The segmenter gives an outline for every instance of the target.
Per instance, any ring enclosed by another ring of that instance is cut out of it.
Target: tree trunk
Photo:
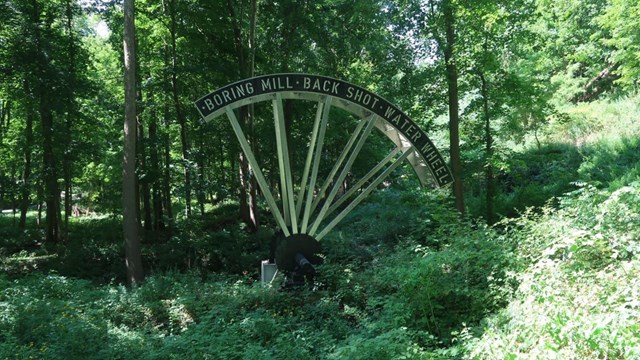
[[[459,122],[458,80],[458,75],[455,54],[455,17],[451,0],[444,0],[443,5],[443,9],[446,37],[446,43],[444,49],[444,53],[446,68],[448,91],[449,125],[451,166],[454,180],[453,187],[455,202],[455,206],[459,213],[463,216],[465,211],[464,204],[464,200],[461,157],[460,155]]]
[[[136,199],[135,195],[136,189],[136,99],[136,68],[135,37],[134,0],[124,0],[124,31],[125,99],[124,140],[123,175],[123,232],[124,236],[127,274],[128,283],[140,283],[144,280],[140,244],[138,236],[138,222],[136,216]]]
[[[176,23],[176,17],[175,0],[170,0],[171,34],[171,45],[172,51],[171,74],[172,97],[176,113],[177,120],[180,127],[181,153],[184,171],[185,185],[184,183],[185,193],[185,198],[186,206],[185,211],[187,216],[191,216],[191,172],[189,164],[189,146],[187,132],[186,116],[183,111],[180,101],[179,96],[177,74],[178,74],[177,65]]]
[[[5,117],[7,113],[9,101],[0,99],[0,144],[2,144],[3,140],[5,124]]]
[[[68,50],[69,62],[68,73],[70,90],[67,99],[67,112],[65,140],[65,155],[63,158],[63,165],[64,187],[65,194],[64,199],[64,224],[65,232],[68,232],[68,224],[72,209],[72,174],[73,150],[71,149],[72,139],[72,133],[73,117],[75,113],[76,107],[74,95],[76,70],[75,69],[75,47],[72,23],[73,17],[72,0],[68,0],[66,6],[66,23],[69,39]]]
[[[199,184],[197,191],[198,202],[200,210],[201,215],[204,215],[205,211],[205,204],[206,198],[204,186],[205,182],[205,165],[204,156],[200,155],[198,158],[199,180]]]
[[[25,127],[24,163],[23,175],[22,180],[21,198],[19,228],[24,230],[26,226],[26,217],[28,209],[30,196],[30,187],[31,165],[31,155],[33,143],[33,112],[29,106],[27,106],[26,122]],[[27,94],[29,94],[29,90],[27,90]]]
[[[220,176],[218,180],[221,184],[225,184],[227,183],[226,178],[225,163],[225,159],[224,144],[222,139],[220,139],[220,143],[219,152],[220,150],[218,161],[218,169]],[[220,191],[220,193],[224,193],[224,191]],[[218,201],[222,200],[219,197]],[[219,195],[223,198],[225,196]]]
[[[13,214],[12,222],[12,226],[15,227],[16,225],[17,203],[16,194],[15,187],[11,193],[11,198],[12,216]],[[15,171],[11,171],[12,174],[11,183],[14,184],[17,182],[16,179],[16,173]]]
[[[232,184],[231,185],[232,190],[235,185],[240,183],[239,179],[237,179],[236,159],[240,158],[235,155],[238,153],[237,147],[238,149],[238,146],[234,146],[233,143],[230,143],[230,148],[228,153],[229,157],[230,168],[229,175],[230,173],[229,184]]]
[[[238,151],[239,167],[238,171],[239,181],[239,207],[241,220],[247,224],[251,224],[250,215],[250,208],[248,200],[248,175],[249,167],[244,154],[241,149],[237,147]],[[241,17],[243,13],[238,14],[235,9],[231,0],[227,0],[227,5],[230,17],[233,23],[234,40],[236,51],[237,61],[240,78],[246,78],[246,64],[243,40],[242,37],[242,28],[243,20]],[[239,122],[242,128],[246,129],[247,111],[246,107],[239,108]],[[247,139],[251,142],[251,138]]]
[[[39,79],[35,89],[39,102],[39,109],[42,132],[43,144],[43,178],[45,191],[44,196],[47,208],[46,211],[46,241],[54,243],[60,241],[60,194],[57,181],[56,160],[55,162],[53,131],[54,126],[53,121],[53,113],[49,102],[51,101],[50,97],[43,79]],[[42,67],[47,67],[45,54],[43,54],[40,30],[41,29],[40,12],[38,1],[32,0],[32,10],[31,19],[32,23],[38,25],[34,27],[34,35],[36,48],[38,56],[36,61],[40,62]]]
[[[170,167],[171,167],[170,144],[170,135],[165,131],[164,138],[164,160],[163,193],[164,207],[166,211],[168,222],[169,232],[169,236],[171,235],[173,228],[174,219],[173,218],[173,214],[171,194],[171,172]],[[165,108],[165,127],[168,127],[168,110],[169,109]]]
[[[2,113],[0,119],[0,142],[1,142],[4,134],[4,130],[8,129],[10,124],[11,116],[11,104],[10,100],[5,100],[2,106]]]
[[[239,74],[241,78],[250,77],[254,76],[255,64],[255,33],[257,10],[257,5],[256,0],[251,1],[249,17],[249,30],[248,43],[249,57],[248,62],[245,53],[245,45],[242,37],[244,20],[242,10],[238,13],[230,0],[228,0],[227,5],[233,25],[234,38],[238,63]],[[243,222],[247,224],[251,232],[256,231],[259,225],[258,211],[257,206],[257,185],[252,173],[251,166],[240,149],[239,151],[239,171],[240,189],[239,194],[240,216]],[[253,106],[242,107],[239,112],[239,122],[244,129],[250,143],[252,143],[253,123]]]
[[[55,243],[60,241],[60,192],[58,187],[56,165],[53,143],[53,116],[52,111],[48,108],[44,99],[41,102],[40,110],[41,124],[43,136],[43,174],[45,191],[46,215],[46,241]]]
[[[36,194],[37,204],[38,204],[37,209],[37,219],[36,223],[38,228],[42,228],[42,218],[43,206],[44,192],[43,185],[41,182],[37,184]]]
[[[206,163],[204,153],[205,139],[202,135],[203,131],[203,127],[198,127],[200,128],[196,130],[200,135],[196,137],[197,142],[198,146],[198,151],[195,151],[195,156],[198,170],[197,175],[198,177],[197,186],[195,190],[199,209],[200,215],[204,215],[205,211],[206,195],[205,187],[206,181]]]
[[[6,110],[6,105],[8,101],[3,101],[5,100],[0,99],[0,148],[4,147],[3,146],[4,123],[4,121]],[[0,212],[3,210],[4,206],[4,197],[5,189],[3,185],[3,182],[0,182]]]
[[[260,225],[257,197],[258,187],[256,178],[253,174],[253,171],[250,166],[249,171],[249,193],[250,227],[256,232]],[[250,24],[249,45],[249,77],[255,77],[255,72],[256,38],[255,34],[257,17],[257,0],[252,0],[251,3]],[[255,139],[254,128],[255,111],[253,103],[249,108],[249,112],[248,125],[251,137]],[[260,152],[254,147],[252,148],[254,154]]]
[[[491,119],[490,114],[489,98],[487,82],[485,78],[484,74],[481,70],[479,74],[481,82],[481,93],[483,105],[484,118],[485,122],[484,126],[485,134],[485,170],[486,192],[486,221],[488,225],[492,225],[494,222],[494,203],[495,187],[492,163],[493,155],[493,141],[490,124]]]
[[[137,138],[138,142],[138,152],[140,168],[143,170],[144,178],[140,179],[138,177],[139,191],[141,194],[144,223],[143,226],[145,230],[152,230],[151,200],[149,184],[149,170],[146,161],[146,150],[144,134],[144,126],[141,120],[137,122],[138,134]]]
[[[66,143],[67,149],[63,158],[63,165],[64,187],[64,224],[65,232],[68,232],[68,228],[69,218],[71,214],[72,208],[72,152],[70,148],[71,140],[72,116],[69,112],[67,115],[66,128],[66,132],[67,141]]]
[[[38,203],[37,210],[37,219],[36,223],[39,228],[42,224],[42,216],[43,204],[40,200]]]
[[[4,125],[7,130],[9,129],[11,120],[11,103],[8,99],[6,102],[5,120],[5,124]]]
[[[164,228],[162,203],[163,203],[161,188],[161,184],[160,169],[158,151],[157,120],[157,112],[153,92],[148,93],[151,104],[150,119],[148,130],[149,136],[149,163],[149,172],[148,177],[150,178],[153,206],[153,230],[159,230]]]
[[[172,161],[171,156],[171,138],[168,131],[170,124],[170,106],[168,102],[164,102],[163,111],[163,126],[165,130],[162,134],[163,150],[163,156],[164,160],[162,188],[163,196],[163,203],[166,215],[168,230],[167,238],[171,236],[173,230],[174,222],[171,188],[171,165]],[[163,47],[164,64],[166,69],[170,67],[169,50],[166,44]],[[163,77],[163,85],[171,86],[170,73],[165,70]],[[163,2],[163,11],[166,12],[165,0]]]
[[[239,187],[239,200],[240,216],[243,222],[244,222],[248,225],[251,223],[250,218],[250,208],[248,200],[248,176],[249,168],[248,163],[242,150],[239,150],[239,165],[238,169]]]

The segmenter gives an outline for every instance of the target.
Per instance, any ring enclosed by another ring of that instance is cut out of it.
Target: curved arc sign
[[[285,73],[260,76],[239,81],[220,88],[204,96],[194,103],[204,120],[208,121],[227,112],[227,109],[234,109],[252,103],[275,99],[275,94],[287,99],[319,100],[318,96],[330,96],[339,100],[331,104],[365,118],[373,114],[385,121],[375,125],[397,145],[404,147],[413,146],[414,151],[406,157],[413,167],[423,184],[428,183],[424,169],[426,168],[437,186],[443,186],[453,182],[453,177],[443,158],[425,132],[397,107],[382,97],[359,86],[343,81],[324,76],[295,73]]]

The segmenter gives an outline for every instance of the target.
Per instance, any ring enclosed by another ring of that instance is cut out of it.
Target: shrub
[[[549,358],[590,359],[601,358],[634,359],[640,357],[640,306],[637,300],[639,295],[640,261],[638,244],[640,231],[640,183],[633,183],[610,193],[591,186],[584,186],[563,198],[559,210],[548,209],[540,214],[532,216],[528,214],[506,226],[506,233],[515,235],[521,244],[523,257],[530,265],[519,277],[521,282],[516,299],[498,314],[487,319],[484,334],[467,343],[470,358]]]

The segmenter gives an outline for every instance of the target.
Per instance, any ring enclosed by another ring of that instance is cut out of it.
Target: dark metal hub
[[[312,284],[316,271],[314,266],[321,263],[322,259],[319,255],[321,251],[321,245],[316,239],[309,235],[305,234],[294,234],[287,237],[281,236],[276,236],[274,257],[277,267],[285,272],[286,278],[285,287],[300,286],[305,284]]]

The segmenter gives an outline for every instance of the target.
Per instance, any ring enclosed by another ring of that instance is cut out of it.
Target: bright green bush
[[[530,358],[598,359],[602,358],[633,359],[640,357],[640,302],[638,304],[640,281],[640,183],[633,183],[610,193],[587,185],[564,198],[561,209],[556,211],[548,209],[543,213],[531,216],[527,214],[519,219],[506,223],[507,236],[512,235],[521,243],[521,256],[531,265],[519,275],[520,284],[517,298],[498,314],[487,319],[482,335],[466,344],[470,350],[467,357],[476,359],[497,358],[513,359]]]
[[[464,328],[465,324],[475,324],[487,315],[498,309],[510,299],[509,294],[513,285],[508,273],[515,265],[510,245],[500,241],[491,229],[472,230],[470,226],[460,223],[451,225],[451,237],[440,240],[445,244],[442,249],[437,250],[419,245],[408,246],[377,265],[375,275],[372,271],[367,274],[373,277],[365,286],[370,293],[369,305],[372,309],[380,309],[379,320],[392,326],[404,326],[417,331],[425,331],[435,336],[443,343],[450,344],[453,332]]]
[[[575,189],[572,184],[578,177],[578,170],[582,161],[579,149],[574,146],[566,144],[549,144],[539,148],[529,148],[522,152],[512,154],[502,170],[496,171],[495,178],[496,192],[494,200],[494,211],[498,217],[516,217],[528,207],[542,207],[552,199]],[[486,201],[486,182],[483,174],[477,182],[470,182],[466,200],[467,206],[472,217],[485,217]]]
[[[87,305],[96,295],[90,288],[88,282],[76,280],[72,281],[55,275],[42,276],[38,275],[12,282],[4,281],[0,298],[2,313],[0,317],[0,331],[3,335],[5,346],[0,346],[0,357],[5,358],[70,359],[79,359],[88,358],[101,353],[107,341],[107,323],[102,320],[100,310]]]
[[[613,139],[601,142],[585,148],[583,152],[584,161],[578,170],[578,172],[583,180],[602,187],[609,187],[612,191],[620,188],[635,181],[640,181],[640,140],[637,138],[625,138],[623,139]]]
[[[355,335],[350,338],[333,352],[326,357],[329,359],[379,360],[394,359],[434,359],[439,358],[427,352],[416,343],[412,341],[415,336],[409,332],[406,328],[397,328],[373,337],[364,337],[360,334]]]

